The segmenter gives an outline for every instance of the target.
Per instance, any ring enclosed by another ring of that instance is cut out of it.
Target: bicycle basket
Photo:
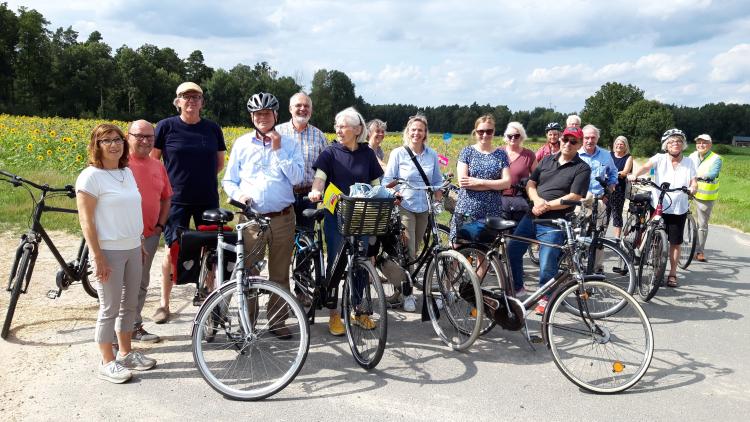
[[[387,233],[391,216],[395,202],[394,198],[357,198],[341,195],[337,204],[338,231],[344,236],[377,235],[382,235]]]
[[[443,194],[443,203],[444,209],[452,214],[454,213],[458,197],[458,191],[452,189]]]

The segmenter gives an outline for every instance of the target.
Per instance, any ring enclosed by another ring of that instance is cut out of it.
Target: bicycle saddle
[[[221,208],[216,209],[211,209],[204,211],[202,215],[202,219],[209,222],[226,223],[232,221],[234,217],[234,212]]]
[[[516,227],[517,223],[515,221],[503,219],[502,217],[486,217],[485,222],[486,226],[489,228],[500,231],[505,231]]]
[[[319,208],[321,209],[307,209],[303,210],[302,215],[307,218],[311,218],[317,221],[319,221],[323,219],[324,215],[324,208]]]
[[[644,193],[639,193],[634,195],[631,200],[633,202],[650,202],[651,198],[651,194],[650,192],[646,192]]]

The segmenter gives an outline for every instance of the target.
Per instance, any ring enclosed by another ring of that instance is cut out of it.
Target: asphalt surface
[[[173,308],[176,318],[165,325],[146,324],[147,329],[163,337],[160,343],[142,346],[143,352],[159,361],[156,369],[138,374],[128,384],[116,385],[96,379],[97,352],[92,340],[97,305],[81,291],[70,291],[56,301],[40,299],[33,314],[24,316],[6,341],[0,341],[0,420],[239,420],[463,420],[710,420],[748,420],[745,413],[750,406],[750,322],[746,316],[750,311],[750,237],[730,229],[712,226],[706,253],[710,263],[694,262],[688,270],[680,272],[680,288],[663,288],[651,302],[643,305],[652,322],[656,347],[651,367],[640,383],[625,393],[609,396],[595,395],[578,389],[559,372],[543,344],[532,350],[520,332],[507,332],[497,328],[466,352],[455,352],[443,345],[417,313],[390,311],[386,355],[375,370],[365,371],[354,363],[345,338],[328,335],[323,311],[311,331],[311,344],[307,362],[298,377],[280,394],[259,402],[233,402],[218,395],[201,378],[194,367],[189,340],[191,322],[196,309],[191,305],[192,287],[176,287]],[[158,290],[154,286],[148,295],[147,316],[156,307]],[[3,298],[0,307],[3,317],[8,298]],[[531,331],[538,330],[538,323],[531,322]]]

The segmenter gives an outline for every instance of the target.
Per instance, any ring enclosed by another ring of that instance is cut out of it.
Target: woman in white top
[[[654,155],[648,162],[632,175],[628,177],[631,181],[655,168],[655,182],[658,186],[666,182],[670,183],[670,188],[687,187],[692,194],[697,190],[696,170],[694,165],[688,157],[683,156],[683,152],[687,147],[687,139],[684,133],[678,129],[669,129],[662,135],[662,149],[667,153]],[[684,225],[689,207],[688,195],[680,191],[667,193],[662,204],[664,220],[670,245],[669,251],[670,271],[667,280],[667,287],[677,287],[677,263],[683,238]],[[652,207],[657,208],[659,197],[659,191],[655,189],[652,193]]]
[[[123,383],[131,378],[131,370],[144,370],[152,368],[157,362],[131,349],[131,341],[142,271],[142,233],[143,227],[140,196],[133,174],[128,167],[128,143],[124,141],[124,134],[118,127],[110,124],[100,124],[92,131],[88,151],[89,166],[81,172],[76,182],[77,204],[81,228],[93,261],[100,306],[95,331],[95,341],[98,345],[101,356],[98,372],[99,378],[116,383]],[[115,332],[120,354],[115,358],[113,346]]]

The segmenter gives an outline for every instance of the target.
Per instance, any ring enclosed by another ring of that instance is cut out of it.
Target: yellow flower
[[[79,153],[76,157],[76,162],[78,162],[82,161],[82,157]]]
[[[38,161],[43,161],[45,160],[44,156],[40,155],[37,158]]]
[[[56,137],[57,135],[56,131],[52,130],[49,133],[50,136],[52,137]]]
[[[47,153],[48,156],[51,156],[53,152],[51,151],[53,150],[48,149],[46,153]]]

